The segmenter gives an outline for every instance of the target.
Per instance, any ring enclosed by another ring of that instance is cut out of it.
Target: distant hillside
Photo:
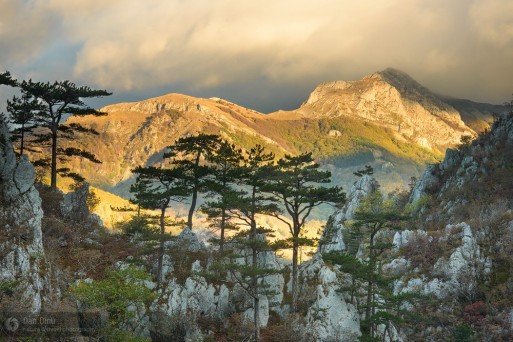
[[[411,176],[419,176],[426,164],[440,160],[446,148],[457,145],[463,135],[474,135],[475,131],[485,127],[491,116],[491,111],[499,108],[466,101],[464,115],[441,97],[434,94],[404,73],[393,69],[388,69],[365,77],[358,81],[339,81],[323,83],[317,87],[301,107],[292,111],[280,111],[266,115],[218,98],[206,99],[177,94],[170,94],[139,102],[115,104],[102,108],[110,115],[103,117],[79,117],[71,119],[100,132],[100,137],[84,137],[76,142],[96,154],[103,163],[94,165],[76,160],[71,167],[84,175],[93,185],[126,197],[131,178],[131,169],[138,165],[152,164],[160,160],[165,149],[181,136],[196,134],[202,132],[219,134],[228,140],[246,148],[261,144],[278,155],[311,151],[329,169],[333,171],[336,182],[347,186],[353,181],[351,173],[369,163],[375,167],[377,179],[388,189],[404,186]],[[464,108],[453,100],[456,107]]]

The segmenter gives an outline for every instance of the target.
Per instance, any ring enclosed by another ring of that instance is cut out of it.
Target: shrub
[[[471,326],[464,324],[460,324],[455,327],[453,333],[453,341],[462,342],[472,342],[477,340],[474,337],[475,333]]]
[[[106,325],[100,329],[100,333],[110,341],[113,340],[125,341],[131,338],[128,332],[121,330],[120,326],[129,322],[135,315],[131,307],[139,307],[148,304],[155,299],[155,295],[149,289],[144,286],[143,282],[150,279],[149,275],[143,270],[134,266],[130,266],[124,269],[114,270],[107,271],[105,278],[99,281],[89,283],[81,282],[70,287],[69,293],[82,304],[82,308],[105,310],[108,314],[108,320]]]
[[[466,306],[463,311],[463,318],[466,323],[473,326],[481,326],[484,321],[486,317],[487,313],[487,309],[486,304],[482,301],[478,301]]]

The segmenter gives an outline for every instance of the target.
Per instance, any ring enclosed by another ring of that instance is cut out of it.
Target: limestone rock
[[[194,322],[196,318],[202,316],[220,319],[225,318],[230,311],[230,304],[229,302],[230,292],[226,286],[222,285],[219,286],[207,283],[205,279],[201,277],[191,277],[186,279],[185,284],[179,284],[173,278],[163,290],[160,297],[153,304],[150,310],[153,314],[150,325],[157,325],[161,323],[157,321],[162,319],[162,315],[168,319],[175,317],[188,317],[189,323]],[[199,328],[194,324],[185,324],[185,332],[189,340],[202,340]],[[160,317],[156,322],[155,313],[160,313]]]
[[[345,229],[344,222],[352,219],[355,212],[362,200],[366,198],[369,194],[378,189],[378,183],[371,175],[364,175],[354,183],[348,195],[347,203],[339,210],[334,213],[327,224],[320,241],[318,251],[320,253],[324,253],[332,251],[342,251],[346,250],[343,234]]]
[[[266,327],[268,323],[269,317],[269,302],[266,296],[260,296],[259,299],[259,321],[260,327]],[[255,312],[254,308],[248,308],[244,313],[244,317],[247,322],[251,322],[252,323],[254,319],[254,312]]]
[[[178,246],[185,251],[194,252],[200,251],[205,249],[205,245],[201,242],[193,231],[189,227],[185,227],[175,240],[168,241],[164,244],[166,249],[171,249],[175,246]]]
[[[0,282],[19,281],[13,292],[16,294],[16,309],[36,313],[40,312],[42,304],[50,290],[49,280],[42,270],[45,263],[46,263],[42,240],[41,221],[43,214],[39,193],[34,187],[34,169],[25,156],[21,156],[19,163],[16,159],[10,140],[8,131],[4,121],[0,119],[0,227],[4,233],[0,243]]]
[[[441,299],[456,295],[462,295],[471,293],[476,290],[478,278],[490,272],[491,266],[491,261],[481,253],[480,248],[470,226],[463,222],[458,224],[445,226],[446,236],[454,235],[453,231],[461,241],[461,245],[454,249],[448,258],[444,257],[439,258],[434,265],[430,274],[431,280],[424,278],[414,278],[409,280],[406,284],[400,280],[396,285],[396,292],[404,292],[419,291],[428,295],[433,295]]]
[[[358,312],[352,304],[347,303],[342,296],[337,291],[340,286],[340,280],[335,272],[325,265],[319,254],[317,254],[310,260],[301,264],[299,272],[302,284],[317,284],[314,290],[315,299],[313,303],[307,311],[305,331],[307,340],[318,341],[356,341],[361,334],[360,329]]]
[[[103,226],[103,222],[98,215],[90,213],[87,201],[90,194],[90,186],[88,183],[84,183],[74,191],[72,191],[64,195],[60,205],[61,213],[65,219],[71,222],[89,223],[91,225],[98,225]]]
[[[431,190],[437,186],[441,182],[435,174],[438,169],[438,165],[429,165],[425,170],[421,177],[417,182],[414,187],[410,196],[409,203],[413,204],[419,200]]]

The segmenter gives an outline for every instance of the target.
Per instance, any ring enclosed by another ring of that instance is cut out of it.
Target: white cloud
[[[252,84],[255,92],[268,90],[262,87],[310,87],[313,82],[331,79],[351,79],[391,66],[403,69],[434,90],[454,95],[496,100],[513,91],[513,4],[508,0],[410,0],[371,0],[367,1],[329,0],[238,1],[234,0],[154,0],[150,1],[128,0],[49,0],[22,5],[21,1],[0,0],[1,7],[15,14],[1,14],[0,47],[11,46],[18,40],[24,43],[7,53],[0,51],[0,57],[9,56],[11,61],[22,53],[32,57],[42,52],[48,44],[50,31],[60,41],[76,45],[76,60],[73,67],[75,79],[110,89],[121,90],[139,90],[164,86],[185,86],[196,90]],[[32,17],[29,33],[15,34],[21,26],[19,17]],[[15,28],[4,32],[5,20]]]

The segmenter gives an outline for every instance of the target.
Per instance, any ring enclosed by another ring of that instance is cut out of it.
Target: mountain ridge
[[[198,98],[186,95],[173,93],[137,102],[127,102],[105,106],[101,109],[110,115],[103,117],[75,117],[70,120],[95,129],[101,134],[94,141],[85,136],[78,142],[103,160],[102,165],[89,165],[80,161],[73,161],[70,166],[82,174],[95,186],[127,196],[127,182],[131,177],[130,170],[139,165],[153,164],[161,159],[165,149],[181,136],[203,133],[218,134],[227,140],[248,149],[258,142],[278,155],[313,152],[315,157],[333,172],[337,182],[368,162],[374,166],[380,182],[391,188],[405,185],[411,176],[419,176],[425,165],[441,159],[446,148],[457,145],[463,135],[474,135],[475,131],[466,125],[457,111],[408,75],[395,69],[387,69],[369,75],[360,80],[324,82],[314,89],[307,100],[296,110],[276,112],[265,114],[219,98]],[[491,113],[484,111],[475,116],[476,122],[484,126],[484,119],[490,117]]]

